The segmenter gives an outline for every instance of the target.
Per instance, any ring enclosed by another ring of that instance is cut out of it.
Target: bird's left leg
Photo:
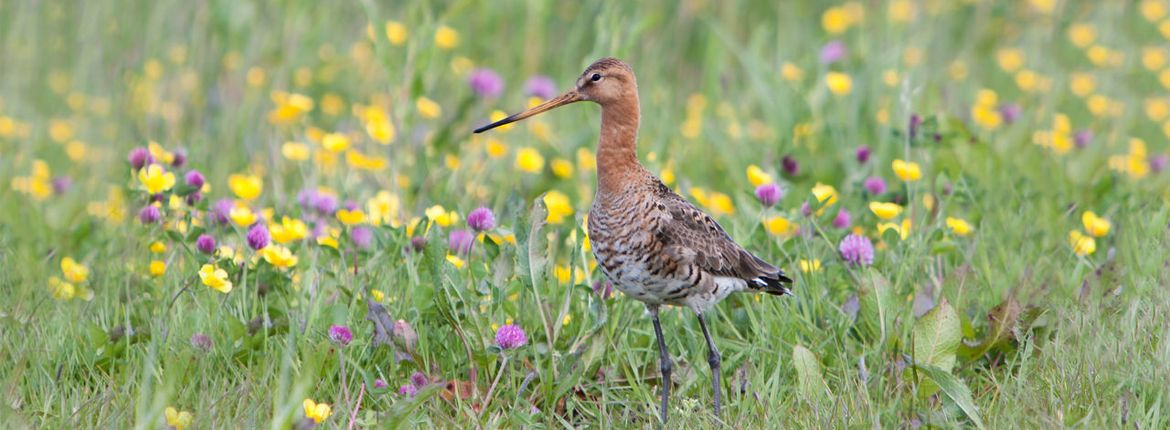
[[[717,418],[720,414],[721,406],[721,386],[720,382],[721,374],[721,357],[719,352],[712,339],[704,315],[700,312],[696,312],[697,316],[708,347],[708,360],[712,373],[712,379],[714,406],[714,411]]]

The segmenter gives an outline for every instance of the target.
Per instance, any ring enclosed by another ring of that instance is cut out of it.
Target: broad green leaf
[[[818,399],[823,399],[831,393],[823,378],[820,364],[813,352],[799,344],[794,346],[792,359],[796,370],[799,390],[802,395],[810,400]]]
[[[956,359],[956,353],[961,340],[961,329],[958,314],[944,297],[937,306],[916,322],[913,328],[914,344],[914,358],[917,363],[927,364],[935,366],[949,373],[953,369]]]
[[[973,401],[971,393],[969,389],[959,378],[944,370],[938,367],[923,363],[919,363],[915,367],[921,372],[930,380],[939,387],[946,396],[956,403],[959,407],[978,429],[982,429],[986,428],[982,421],[978,410]]]
[[[876,326],[882,339],[886,339],[887,330],[895,317],[898,300],[890,283],[883,275],[876,270],[871,268],[864,276],[862,286],[859,291],[859,316],[862,321]]]

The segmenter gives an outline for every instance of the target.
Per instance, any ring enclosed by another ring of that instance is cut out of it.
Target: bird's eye
[[[602,77],[600,74],[599,74],[596,73],[590,76],[591,81],[596,82],[600,81]]]

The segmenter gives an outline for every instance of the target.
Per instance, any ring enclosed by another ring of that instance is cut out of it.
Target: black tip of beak
[[[510,116],[500,120],[480,127],[474,130],[472,133],[479,134],[499,126],[512,122],[512,120],[515,115]]]

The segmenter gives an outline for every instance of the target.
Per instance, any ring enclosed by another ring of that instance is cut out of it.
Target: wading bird
[[[717,417],[721,407],[720,356],[710,333],[703,313],[732,293],[743,291],[762,292],[777,295],[792,294],[786,285],[792,282],[780,269],[758,258],[733,241],[718,223],[669,188],[639,163],[635,152],[640,116],[639,100],[635,76],[629,65],[615,58],[603,58],[591,64],[577,80],[573,89],[544,103],[475,130],[479,133],[579,101],[591,101],[602,106],[600,138],[596,154],[598,183],[588,221],[588,230],[594,255],[605,276],[623,292],[646,305],[651,316],[660,354],[661,386],[661,423],[666,423],[671,385],[672,364],[659,319],[659,308],[663,305],[687,306],[696,314],[708,347],[708,361],[712,371],[714,410]]]

